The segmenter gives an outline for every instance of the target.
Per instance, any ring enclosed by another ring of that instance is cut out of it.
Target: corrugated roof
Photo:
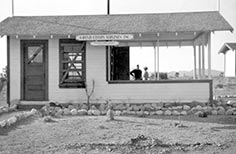
[[[228,30],[233,31],[232,26],[223,18],[219,12],[214,11],[212,12],[199,12],[177,13],[144,14],[131,14],[109,15],[89,15],[67,16],[18,16],[10,17],[6,19],[0,23],[0,35],[65,35],[72,34],[70,35],[87,34],[95,34],[118,33],[148,33],[167,32],[171,32],[206,31],[223,31]]]
[[[220,53],[224,53],[224,54],[228,51],[230,50],[235,51],[236,51],[236,43],[225,43],[221,48],[219,52]]]

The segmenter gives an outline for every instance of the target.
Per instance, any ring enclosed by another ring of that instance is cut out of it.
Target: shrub
[[[216,88],[220,88],[221,89],[225,86],[222,84],[218,84],[214,87]]]

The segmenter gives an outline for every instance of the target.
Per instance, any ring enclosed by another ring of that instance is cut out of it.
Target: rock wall
[[[91,104],[90,110],[86,104],[58,104],[54,102],[53,105],[46,105],[40,110],[43,115],[61,115],[59,116],[66,115],[104,115],[108,112],[109,105],[112,105],[113,111],[115,116],[129,115],[144,116],[161,115],[166,116],[175,115],[173,116],[185,115],[189,115],[194,114],[199,116],[210,115],[236,115],[236,102],[230,102],[232,103],[226,102],[225,103],[216,101],[210,104],[208,103],[201,103],[195,102],[183,104],[181,103],[157,103],[159,104],[154,103],[132,104],[119,103],[115,104],[102,103],[100,104]]]

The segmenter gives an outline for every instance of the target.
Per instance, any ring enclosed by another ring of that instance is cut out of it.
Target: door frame
[[[44,71],[45,75],[45,83],[44,81],[45,87],[45,91],[44,93],[45,99],[41,101],[48,101],[48,40],[21,40],[20,44],[21,46],[20,45],[21,51],[21,63],[20,61],[21,72],[20,77],[21,75],[21,94],[20,96],[21,100],[25,100],[25,96],[24,83],[25,85],[24,80],[25,76],[24,59],[24,45],[27,44],[36,44],[41,43],[45,45],[45,51],[44,49],[45,54],[44,59],[45,64],[44,67],[45,73]],[[31,100],[26,100],[29,101]]]

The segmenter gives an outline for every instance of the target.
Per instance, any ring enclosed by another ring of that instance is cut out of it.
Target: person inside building
[[[175,75],[175,79],[179,79],[179,72],[176,72]]]
[[[130,75],[134,77],[135,80],[142,80],[142,72],[139,68],[139,65],[137,65],[137,68],[131,71],[130,74]]]
[[[144,67],[144,71],[145,71],[143,76],[144,80],[148,80],[149,78],[149,73],[147,72],[148,68],[149,67]]]

